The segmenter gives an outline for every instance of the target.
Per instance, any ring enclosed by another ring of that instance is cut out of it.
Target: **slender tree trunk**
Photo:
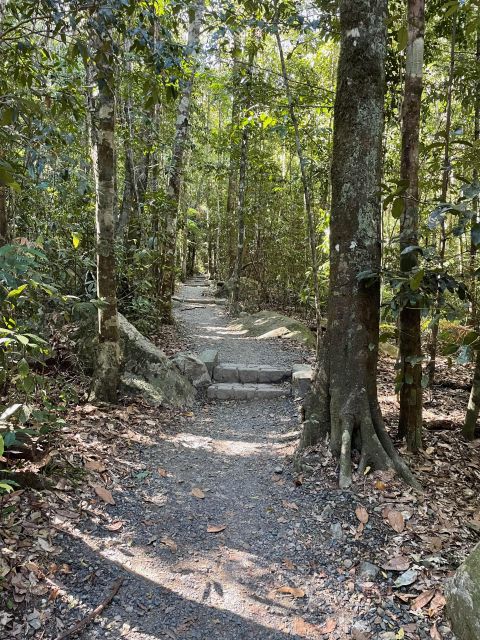
[[[0,186],[0,247],[6,244],[8,241],[9,236],[8,219],[7,196],[8,190],[6,186]]]
[[[384,116],[387,0],[342,0],[340,6],[341,44],[335,107],[332,170],[332,200],[330,238],[330,284],[326,338],[322,342],[320,361],[312,392],[306,402],[302,446],[313,444],[329,434],[332,452],[340,461],[340,487],[351,485],[351,454],[352,446],[360,451],[359,474],[369,466],[377,469],[394,468],[413,484],[415,480],[397,453],[385,429],[377,398],[377,362],[378,358],[381,245],[380,241],[382,148]],[[362,273],[373,274],[365,280],[358,277]]]
[[[467,440],[473,440],[475,436],[475,432],[480,408],[480,349],[476,353],[476,359],[474,375],[465,420],[462,431],[464,436]],[[480,26],[477,31],[476,52],[476,70],[477,76],[476,81],[475,107],[474,140],[477,141],[480,139]],[[477,291],[475,273],[476,244],[471,237],[471,252],[470,265],[472,296],[472,306],[471,321],[474,327],[478,330],[477,305]],[[472,224],[478,220],[478,213],[479,203],[477,197],[474,202],[475,218],[472,222]],[[478,182],[478,171],[475,167],[473,173],[474,182]]]
[[[446,203],[448,192],[451,169],[450,162],[450,140],[452,109],[453,87],[455,68],[455,51],[457,22],[454,15],[451,37],[450,58],[450,65],[447,92],[447,103],[445,133],[445,140],[444,157],[442,177],[441,202]],[[443,296],[441,291],[438,291],[434,311],[435,315],[431,333],[430,356],[430,361],[428,365],[429,386],[433,386],[435,379],[437,349],[438,345],[438,336],[441,310],[443,303]],[[444,267],[447,237],[446,232],[446,221],[442,219],[440,230],[441,233],[439,257],[441,272]]]
[[[284,55],[281,39],[277,23],[275,33],[281,65],[282,73],[288,104],[291,122],[294,128],[296,150],[300,167],[303,190],[305,211],[306,212],[313,278],[314,293],[317,335],[317,356],[319,352],[321,334],[321,313],[319,295],[317,244],[314,213],[313,212],[312,201],[307,174],[306,162],[302,147],[299,129],[298,119],[296,115]]]
[[[249,138],[249,122],[242,127],[239,160],[238,191],[236,204],[237,226],[237,248],[231,300],[232,311],[235,315],[239,311],[240,293],[240,288],[243,266],[243,259],[245,244],[245,236],[246,232],[245,223],[245,201],[247,185],[247,173]],[[245,116],[250,105],[250,98],[255,50],[252,42],[249,50],[243,100]]]
[[[401,179],[407,183],[403,213],[400,219],[400,269],[407,278],[414,274],[418,266],[418,252],[401,253],[408,247],[418,245],[419,208],[419,186],[418,182],[419,160],[419,140],[421,109],[421,99],[423,87],[423,61],[425,18],[425,0],[408,0],[408,39],[403,110],[401,159]],[[422,363],[421,340],[421,310],[418,303],[407,302],[400,312],[399,327],[399,346],[402,377],[400,396],[399,436],[406,438],[408,450],[416,451],[422,447]],[[407,283],[408,290],[414,298],[415,294]]]
[[[177,115],[175,136],[172,153],[172,158],[168,176],[167,195],[168,201],[165,213],[165,243],[163,267],[161,276],[160,297],[160,312],[161,320],[167,324],[173,323],[171,299],[174,291],[175,283],[177,231],[177,224],[181,184],[183,175],[184,157],[187,141],[190,107],[196,63],[189,79],[183,83]],[[189,28],[187,48],[191,53],[191,60],[195,61],[195,51],[198,47],[201,26],[204,9],[204,0],[198,0],[194,7]]]
[[[110,47],[110,36],[101,39],[97,34],[95,40],[95,54],[93,70],[93,80],[96,93],[93,98],[94,102],[94,109],[92,125],[92,158],[95,181],[96,203],[97,296],[101,303],[98,312],[99,331],[98,335],[97,368],[94,379],[93,390],[96,399],[115,403],[120,372],[120,356],[116,288],[115,254],[114,247],[114,215],[115,197],[114,176],[115,78],[112,53]]]
[[[237,34],[235,34],[232,53],[233,65],[231,80],[232,88],[232,99],[230,129],[229,133],[230,141],[230,150],[227,191],[226,212],[226,223],[228,254],[228,267],[227,272],[229,276],[234,274],[236,252],[235,249],[236,227],[235,222],[237,190],[238,182],[238,168],[239,152],[240,146],[238,142],[237,131],[239,123],[240,108],[239,93],[239,85],[241,77],[240,68],[240,48]]]

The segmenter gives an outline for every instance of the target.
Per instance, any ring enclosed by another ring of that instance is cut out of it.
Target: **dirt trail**
[[[147,437],[131,450],[125,464],[132,466],[132,480],[114,488],[115,505],[106,507],[111,518],[125,523],[120,531],[110,532],[93,519],[83,522],[73,536],[64,536],[63,546],[69,548],[63,558],[72,568],[64,583],[77,619],[99,603],[119,575],[125,582],[113,602],[80,637],[137,640],[171,639],[176,640],[271,640],[317,638],[346,639],[393,638],[400,626],[413,621],[406,609],[390,600],[388,614],[378,598],[366,597],[353,572],[369,556],[384,536],[370,521],[363,537],[354,536],[356,496],[335,489],[329,481],[317,476],[301,484],[288,459],[295,445],[295,431],[298,427],[297,407],[292,397],[263,401],[208,403],[200,400],[192,411],[177,416],[157,437]],[[261,341],[230,332],[225,307],[209,305],[202,309],[180,304],[175,313],[191,338],[193,351],[213,346],[219,350],[221,360],[253,364],[290,365],[303,360],[302,352],[281,341]],[[59,599],[55,615],[71,625],[72,613]],[[181,293],[187,298],[199,297],[199,288],[187,288]],[[363,580],[373,584],[378,575],[378,567],[372,567],[375,576],[363,575]],[[421,628],[412,638],[428,637]],[[218,527],[218,533],[209,532],[209,527]]]

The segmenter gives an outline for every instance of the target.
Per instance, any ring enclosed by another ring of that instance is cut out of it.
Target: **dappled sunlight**
[[[143,580],[147,580],[161,589],[165,589],[185,600],[208,608],[212,613],[212,621],[215,622],[215,611],[233,614],[250,623],[257,623],[260,616],[263,628],[281,632],[299,638],[307,637],[296,631],[292,633],[285,627],[291,625],[285,622],[284,615],[295,608],[294,600],[289,597],[276,597],[276,590],[279,586],[275,581],[276,564],[267,565],[256,555],[236,548],[221,546],[200,552],[178,549],[178,558],[159,543],[157,548],[131,545],[127,542],[132,534],[126,534],[123,544],[115,539],[99,539],[88,533],[73,529],[68,534],[76,537],[94,553]],[[141,629],[142,639],[157,640],[157,636],[147,634]],[[267,611],[276,611],[277,617],[266,617]],[[188,557],[180,557],[183,552]],[[169,554],[166,560],[162,555]]]
[[[171,436],[164,434],[162,439],[172,442],[174,445],[180,445],[188,449],[199,449],[228,456],[243,457],[255,456],[265,452],[271,453],[276,448],[280,448],[281,445],[275,446],[270,443],[264,444],[242,440],[230,440],[216,439],[186,432],[182,432]],[[271,435],[272,441],[274,437],[273,431]]]

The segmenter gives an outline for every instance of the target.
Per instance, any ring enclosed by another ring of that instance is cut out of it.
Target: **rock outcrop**
[[[262,311],[253,315],[245,314],[241,314],[239,318],[232,323],[229,328],[239,332],[246,336],[262,339],[275,338],[291,339],[302,343],[310,348],[314,348],[316,341],[315,336],[311,330],[304,324],[298,320],[281,314],[274,311]]]
[[[457,570],[452,579],[446,585],[447,613],[452,625],[453,632],[458,640],[478,640],[480,636],[480,543]]]

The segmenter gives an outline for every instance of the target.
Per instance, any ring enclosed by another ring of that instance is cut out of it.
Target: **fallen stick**
[[[198,309],[202,309],[206,308],[205,304],[204,306],[200,306],[186,307],[180,310],[181,312]]]
[[[56,640],[63,640],[79,633],[93,621],[97,617],[98,617],[111,602],[119,590],[123,582],[123,578],[118,578],[113,584],[111,590],[106,598],[89,614],[73,626],[57,636]]]

